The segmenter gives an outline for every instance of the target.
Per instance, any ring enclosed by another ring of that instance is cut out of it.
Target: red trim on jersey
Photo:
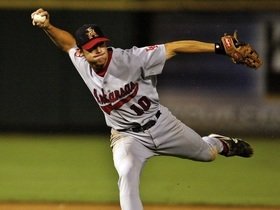
[[[125,98],[122,99],[116,103],[114,105],[110,104],[104,106],[100,106],[102,110],[108,114],[110,114],[112,110],[118,109],[124,104],[128,102],[137,95],[139,87],[138,84],[137,84],[133,92]]]
[[[106,73],[111,60],[113,51],[108,49],[108,60],[106,64],[103,69],[97,72],[98,75],[102,77],[104,77]]]

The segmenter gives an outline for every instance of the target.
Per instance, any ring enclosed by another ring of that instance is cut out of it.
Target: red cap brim
[[[94,46],[101,42],[109,41],[109,39],[105,37],[98,37],[100,38],[95,38],[91,40],[82,46],[83,49],[88,50],[92,49]]]

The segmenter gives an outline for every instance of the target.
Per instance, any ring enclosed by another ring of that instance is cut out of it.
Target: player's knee
[[[118,171],[119,177],[126,179],[131,179],[136,176],[137,176],[137,174],[133,167],[122,167],[122,169]]]
[[[122,163],[117,169],[120,181],[125,182],[131,183],[138,182],[140,174],[141,169],[141,165],[134,161],[123,161],[123,165]]]
[[[118,184],[120,190],[120,194],[123,195],[136,195],[138,194],[138,190],[140,177],[140,169],[134,165],[132,164],[124,164],[123,166],[118,169],[118,173],[119,177]]]

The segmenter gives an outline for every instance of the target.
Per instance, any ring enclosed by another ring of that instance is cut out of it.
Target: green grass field
[[[81,202],[114,203],[118,202],[117,175],[113,167],[111,151],[108,138],[103,136],[91,136],[35,135],[0,135],[0,201],[66,202]],[[219,156],[215,162],[207,163],[202,163],[170,157],[156,157],[149,160],[142,173],[141,192],[144,203],[179,204],[222,204],[245,205],[280,205],[280,157],[279,152],[280,140],[257,139],[249,138],[248,140],[255,149],[255,156],[249,159],[237,158],[227,158]]]

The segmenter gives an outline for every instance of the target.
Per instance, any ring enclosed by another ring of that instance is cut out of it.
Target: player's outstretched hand
[[[41,8],[39,9],[38,9],[31,14],[32,23],[33,25],[43,29],[48,28],[50,25],[50,16],[48,12]]]

